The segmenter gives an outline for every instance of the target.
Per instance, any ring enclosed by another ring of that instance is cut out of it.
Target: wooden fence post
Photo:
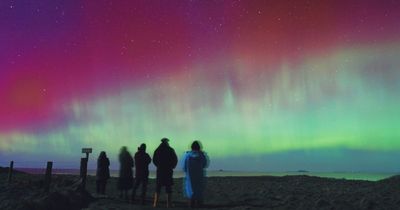
[[[89,154],[92,153],[92,148],[82,148],[82,153],[84,153],[86,154],[86,158],[81,158],[80,172],[80,176],[82,179],[82,189],[85,190],[87,174],[87,170],[89,157]]]
[[[14,161],[11,161],[10,164],[8,176],[8,182],[11,183],[12,181],[13,169]]]
[[[48,161],[47,164],[45,176],[45,191],[48,192],[50,187],[51,182],[52,170],[53,163],[52,161]]]
[[[82,179],[82,189],[85,189],[86,184],[87,170],[88,159],[86,158],[81,158],[80,171],[80,176]]]

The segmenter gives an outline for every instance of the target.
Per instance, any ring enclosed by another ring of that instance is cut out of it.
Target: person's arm
[[[152,160],[150,156],[146,153],[145,158],[146,156],[146,162],[145,160],[147,166],[148,165],[151,163],[151,159]]]
[[[136,152],[133,159],[134,159],[134,163],[135,161],[137,165],[138,159],[138,154]]]
[[[106,162],[107,164],[105,168],[106,172],[106,177],[109,178],[110,178],[110,174],[109,167],[110,163],[109,158],[106,158]]]
[[[173,151],[173,168],[175,168],[177,166],[178,160],[177,156],[174,150]]]
[[[204,163],[203,168],[208,168],[210,162],[209,155],[208,157],[207,153],[203,152],[204,160],[203,165]]]
[[[188,156],[188,152],[187,151],[184,155],[183,159],[181,160],[183,160],[182,164],[182,168],[184,172],[187,172],[187,162],[186,164]]]
[[[156,150],[153,155],[153,163],[157,168],[158,166],[158,157],[157,150]]]

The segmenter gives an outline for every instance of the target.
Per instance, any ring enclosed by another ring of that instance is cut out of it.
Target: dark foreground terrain
[[[378,182],[323,178],[307,176],[290,176],[278,177],[266,176],[264,177],[214,177],[208,178],[204,208],[209,209],[300,209],[308,210],[313,209],[375,209],[379,210],[388,209],[400,209],[400,176],[395,176]],[[53,176],[51,188],[47,194],[43,189],[44,175],[32,175],[21,173],[15,174],[12,184],[7,183],[7,171],[3,167],[0,171],[0,209],[25,210],[45,210],[88,209],[95,210],[102,209],[106,210],[127,209],[152,209],[151,204],[152,194],[154,190],[154,180],[150,180],[146,206],[132,204],[119,198],[116,188],[116,178],[112,178],[109,182],[106,197],[95,194],[95,177],[88,177],[87,192],[79,189],[80,182],[78,176],[64,175],[57,175]],[[175,209],[187,209],[187,203],[182,194],[182,179],[175,179],[174,198]],[[165,206],[165,194],[162,194],[159,210]]]

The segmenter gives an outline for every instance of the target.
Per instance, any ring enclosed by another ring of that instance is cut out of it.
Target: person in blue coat
[[[185,173],[184,186],[185,196],[190,199],[190,208],[199,207],[203,203],[203,199],[205,186],[205,168],[208,168],[209,160],[205,152],[202,151],[199,141],[194,141],[191,146],[191,151],[187,151],[183,159],[183,170]]]

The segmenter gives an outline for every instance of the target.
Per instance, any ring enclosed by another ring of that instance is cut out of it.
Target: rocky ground
[[[266,176],[264,177],[214,177],[208,178],[204,208],[211,209],[299,209],[303,210],[316,209],[350,209],[400,209],[400,175],[376,182],[323,178],[307,176],[290,176],[278,177]],[[116,186],[116,179],[112,178],[109,182],[106,196],[95,195],[95,177],[88,177],[87,192],[79,189],[79,180],[78,176],[61,175],[53,176],[52,185],[49,192],[44,192],[43,187],[44,175],[31,175],[20,173],[16,174],[12,183],[7,183],[7,173],[0,169],[0,209],[33,209],[47,210],[56,209],[88,209],[92,210],[105,209],[110,210],[115,209],[153,209],[150,204],[154,190],[154,180],[150,180],[146,206],[132,204],[125,200],[119,198]],[[175,179],[174,198],[175,209],[187,209],[187,202],[182,195],[182,179]],[[160,209],[165,208],[165,193],[161,198]]]

